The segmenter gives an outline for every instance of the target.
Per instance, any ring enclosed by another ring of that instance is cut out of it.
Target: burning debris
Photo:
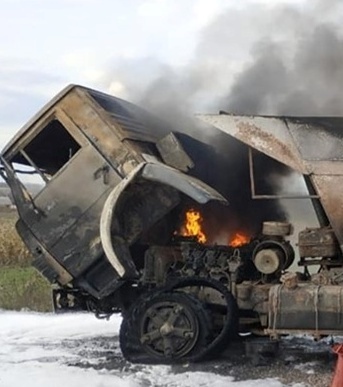
[[[215,234],[211,240],[205,232],[206,226],[206,221],[200,211],[192,208],[185,211],[185,218],[180,228],[180,231],[174,233],[178,235],[185,237],[190,237],[195,239],[198,243],[212,245],[220,244],[227,245],[233,247],[239,247],[249,243],[251,238],[250,238],[242,232],[230,232],[230,235],[225,236],[229,229],[228,224],[222,224],[222,228],[216,236]],[[227,242],[222,244],[219,235],[223,237]]]
[[[209,244],[218,244],[227,245],[236,233],[252,236],[261,232],[261,226],[264,221],[271,219],[278,221],[287,221],[287,213],[279,200],[254,200],[251,195],[251,185],[248,152],[248,147],[235,139],[224,134],[214,129],[211,137],[207,139],[213,147],[188,135],[178,133],[178,137],[187,153],[196,165],[189,173],[210,185],[228,199],[229,205],[224,206],[212,201],[201,208],[201,215],[204,221],[202,225]],[[257,193],[275,195],[282,191],[283,187],[280,179],[291,174],[291,169],[257,151],[254,155],[255,175],[255,187]],[[189,204],[189,209],[194,204]]]
[[[247,236],[241,233],[236,233],[232,238],[229,243],[229,246],[235,247],[239,247],[249,243],[250,242],[250,238]]]

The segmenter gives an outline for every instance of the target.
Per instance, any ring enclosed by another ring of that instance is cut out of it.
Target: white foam
[[[117,337],[121,320],[118,316],[109,321],[97,320],[93,315],[80,313],[59,315],[22,312],[12,312],[0,311],[0,386],[7,387],[58,387],[83,387],[87,386],[98,387],[147,387],[151,386],[170,387],[277,387],[283,386],[278,380],[270,379],[235,382],[232,377],[219,375],[209,372],[196,372],[188,371],[175,374],[170,366],[136,366],[130,365],[123,370],[119,369],[109,370],[103,367],[99,370],[92,368],[84,368],[72,365],[76,363],[99,364],[106,358],[106,350],[119,355]],[[94,348],[94,342],[97,338],[102,339],[97,342],[105,343],[107,348]]]

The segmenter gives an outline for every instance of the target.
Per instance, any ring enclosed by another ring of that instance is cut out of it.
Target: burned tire
[[[211,358],[215,356],[217,357],[220,353],[228,347],[229,343],[237,339],[238,338],[239,324],[239,310],[235,298],[227,288],[220,282],[212,279],[195,277],[191,277],[187,278],[179,278],[170,283],[166,288],[171,291],[181,290],[190,287],[207,287],[215,290],[221,294],[225,302],[225,306],[223,306],[222,314],[224,322],[219,332],[212,331],[212,341],[202,350],[204,351],[198,353],[194,360],[201,360]],[[214,311],[209,304],[205,306],[203,303],[203,308],[206,307],[210,315],[213,315]],[[212,322],[212,328],[214,325]]]
[[[181,292],[161,292],[144,296],[133,305],[124,317],[120,331],[120,342],[122,353],[127,360],[134,362],[157,363],[175,363],[185,361],[195,361],[199,353],[203,352],[211,341],[211,320],[208,312],[199,300],[192,296]]]

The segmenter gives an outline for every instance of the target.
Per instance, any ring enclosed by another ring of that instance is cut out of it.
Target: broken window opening
[[[81,148],[80,144],[73,138],[59,120],[53,119],[26,145],[11,159],[11,164],[19,179],[26,188],[32,184],[37,185],[43,188],[58,171],[68,163],[69,161]]]
[[[27,154],[24,150],[20,150],[20,152],[23,156],[28,162],[35,170],[39,175],[46,184],[49,180],[39,168]]]
[[[12,168],[21,183],[26,189],[32,198],[39,192],[43,189],[46,183],[42,178],[37,172],[34,167],[15,163],[11,163]]]

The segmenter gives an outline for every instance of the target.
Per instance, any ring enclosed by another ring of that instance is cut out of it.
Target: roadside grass
[[[28,267],[0,267],[0,308],[12,310],[32,310],[42,312],[47,312],[52,310],[52,306],[50,286],[47,282],[34,268]]]
[[[7,213],[0,212],[0,266],[14,266],[25,267],[30,266],[31,260],[31,256],[15,229],[15,224],[17,217],[16,212],[12,210],[12,213]]]
[[[31,265],[32,257],[17,233],[15,229],[15,224],[17,217],[16,212],[0,209],[0,309],[6,309],[15,310],[28,309],[43,312],[51,311],[51,289],[50,285]]]

